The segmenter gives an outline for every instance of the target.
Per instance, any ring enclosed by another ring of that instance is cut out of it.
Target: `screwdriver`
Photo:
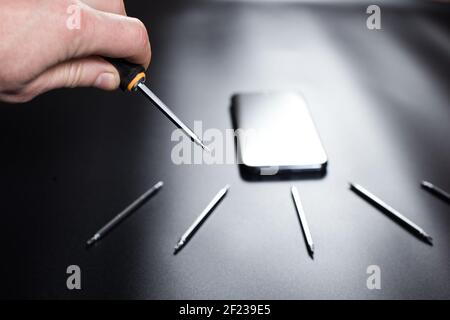
[[[427,181],[422,181],[421,185],[422,187],[445,201],[449,202],[450,204],[450,193],[449,193],[438,187]]]
[[[123,59],[111,58],[105,58],[109,62],[117,69],[120,76],[120,88],[124,91],[133,92],[139,90],[143,95],[149,99],[151,103],[155,106],[170,120],[189,137],[194,142],[208,152],[210,152],[209,148],[205,146],[201,139],[187,126],[182,121],[144,84],[146,77],[144,67],[136,64],[131,63]]]
[[[126,208],[118,214],[104,226],[93,235],[85,244],[89,247],[91,246],[102,238],[124,220],[131,215],[141,206],[148,200],[152,197],[163,187],[164,183],[161,180]]]
[[[410,229],[413,233],[417,235],[426,242],[431,245],[433,245],[433,238],[423,230],[423,229],[396,210],[377,197],[367,190],[361,186],[354,183],[350,183],[350,189],[358,195],[391,217]]]
[[[193,223],[181,237],[177,243],[174,249],[174,254],[177,254],[191,238],[197,230],[208,217],[214,209],[227,193],[231,186],[227,185],[220,190],[207,206],[197,218]]]

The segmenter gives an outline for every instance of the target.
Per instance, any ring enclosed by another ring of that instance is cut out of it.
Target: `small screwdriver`
[[[124,91],[133,92],[139,90],[143,95],[149,99],[151,103],[155,106],[180,129],[194,142],[208,152],[210,152],[209,148],[205,146],[201,139],[187,126],[144,84],[146,77],[144,67],[136,64],[131,63],[123,59],[111,58],[106,58],[106,60],[112,64],[118,71],[120,76],[120,88]]]

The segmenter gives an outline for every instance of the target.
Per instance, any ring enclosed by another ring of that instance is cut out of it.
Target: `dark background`
[[[304,93],[329,157],[328,173],[323,179],[252,182],[242,178],[236,165],[174,165],[171,160],[173,125],[140,95],[85,89],[60,90],[48,93],[24,105],[0,105],[0,253],[0,298],[283,299],[347,299],[450,298],[450,206],[419,188],[424,178],[450,191],[450,73],[450,5],[423,1],[382,3],[382,31],[371,31],[366,28],[367,3],[305,2],[298,3],[221,1],[127,1],[128,13],[143,20],[150,33],[154,55],[148,74],[148,85],[191,127],[195,120],[203,120],[203,128],[232,128],[229,106],[232,93],[268,90],[296,90]],[[350,180],[361,184],[412,219],[434,237],[434,246],[426,245],[347,189]],[[160,179],[166,184],[160,193],[91,250],[86,250],[83,243],[103,224]],[[179,255],[171,255],[175,242],[219,189],[226,184],[232,184],[227,197]],[[309,259],[289,190],[294,183],[299,190],[317,249],[314,260]],[[73,263],[82,269],[82,291],[66,290],[66,268]],[[381,267],[382,290],[366,289],[366,267],[375,264]]]

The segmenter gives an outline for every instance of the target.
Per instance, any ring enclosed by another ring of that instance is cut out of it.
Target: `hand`
[[[0,100],[8,102],[26,102],[43,92],[62,87],[80,87],[91,86],[106,90],[114,90],[119,86],[120,80],[116,69],[100,57],[124,58],[134,63],[148,67],[151,57],[151,51],[147,31],[143,23],[134,18],[127,17],[123,0],[0,0]]]

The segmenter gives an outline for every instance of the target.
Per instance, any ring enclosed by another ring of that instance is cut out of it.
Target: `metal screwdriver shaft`
[[[314,246],[312,238],[310,231],[303,208],[298,192],[297,188],[294,186],[292,186],[291,189],[292,196],[294,200],[294,202],[298,215],[305,238],[307,242],[308,250],[311,256],[312,257],[314,253]]]
[[[198,145],[208,152],[210,151],[203,143],[201,139],[188,127],[159,99],[143,82],[137,83],[137,87],[143,95],[149,99],[152,103],[154,105],[169,119],[180,129],[186,134]]]
[[[381,209],[388,215],[407,226],[411,230],[421,238],[432,246],[432,237],[426,233],[423,229],[413,222],[404,216],[399,212],[358,184],[350,183],[350,189],[367,201],[371,203],[377,207]]]
[[[121,222],[130,215],[140,206],[147,200],[151,197],[163,186],[163,182],[161,181],[157,183],[150,189],[142,195],[136,200],[121,212],[118,214],[104,226],[95,233],[94,236],[89,239],[86,244],[90,246],[102,238],[110,231]]]
[[[422,181],[421,186],[425,189],[429,191],[431,193],[444,200],[445,201],[450,203],[450,194],[442,189],[427,181]]]
[[[181,237],[174,249],[174,254],[181,250],[183,246],[187,243],[192,236],[199,227],[206,219],[215,207],[226,194],[231,186],[227,185],[222,189],[221,189],[207,206],[194,222]]]
[[[119,72],[121,82],[120,87],[123,91],[132,92],[138,90],[146,97],[150,100],[152,104],[158,108],[161,112],[198,145],[208,152],[211,152],[203,143],[201,139],[188,127],[152,92],[144,83],[146,79],[145,70],[144,66],[137,65],[123,59],[106,58],[106,60],[112,64]]]

